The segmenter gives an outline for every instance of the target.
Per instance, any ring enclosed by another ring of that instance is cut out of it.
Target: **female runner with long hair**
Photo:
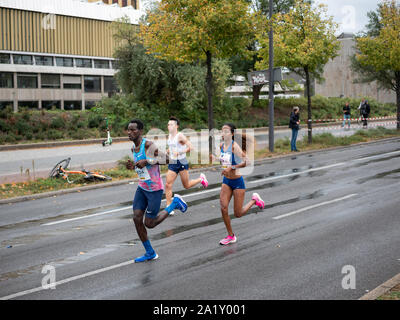
[[[245,195],[245,185],[243,177],[238,169],[246,167],[249,161],[246,155],[246,135],[242,134],[242,149],[235,140],[235,132],[236,128],[234,124],[230,123],[227,123],[222,126],[222,133],[223,141],[220,145],[220,155],[219,159],[223,170],[221,174],[223,177],[220,196],[220,202],[222,217],[229,235],[220,241],[221,246],[236,242],[237,238],[233,232],[229,215],[228,208],[232,195],[234,199],[234,214],[237,219],[245,215],[251,207],[255,205],[264,210],[265,204],[258,193],[253,193],[251,200],[243,207]]]

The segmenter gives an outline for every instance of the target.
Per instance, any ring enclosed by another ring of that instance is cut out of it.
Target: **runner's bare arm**
[[[146,141],[145,148],[146,156],[149,158],[142,160],[138,161],[136,164],[139,168],[143,168],[146,164],[154,165],[157,164],[161,164],[161,165],[170,163],[169,162],[169,155],[162,152],[157,148],[156,144],[150,141]],[[141,166],[138,166],[139,162]]]
[[[192,149],[193,151],[193,147],[191,143],[187,137],[181,133],[180,133],[178,137],[178,140],[180,144],[188,146],[186,147],[188,148],[184,151],[185,155],[186,153],[191,151]]]
[[[248,159],[247,155],[237,143],[238,142],[234,142],[233,147],[233,153],[237,156],[241,158],[243,160],[242,163],[235,166],[237,168],[243,168],[251,164],[250,160]]]

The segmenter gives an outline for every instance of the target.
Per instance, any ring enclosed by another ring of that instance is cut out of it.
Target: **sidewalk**
[[[368,293],[360,298],[359,300],[376,300],[380,298],[383,300],[387,300],[387,299],[383,297],[386,297],[388,293],[392,293],[396,292],[399,298],[396,300],[400,300],[400,273],[395,276]]]

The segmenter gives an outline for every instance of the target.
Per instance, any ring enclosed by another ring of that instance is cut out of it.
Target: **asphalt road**
[[[225,299],[357,299],[400,272],[400,198],[400,139],[329,151],[299,154],[263,162],[254,167],[254,173],[245,177],[247,189],[245,201],[251,199],[251,193],[257,191],[266,202],[264,211],[254,208],[244,217],[232,220],[233,229],[239,239],[237,243],[223,247],[218,243],[226,234],[219,207],[219,191],[221,180],[219,170],[206,172],[210,183],[209,189],[182,190],[181,183],[177,183],[174,190],[184,196],[189,206],[187,214],[177,213],[149,232],[150,239],[159,256],[158,260],[140,264],[133,263],[133,259],[144,252],[135,230],[130,205],[137,185],[125,185],[0,206],[0,298],[7,299]],[[43,289],[42,282],[50,273],[41,273],[46,264],[55,267],[56,289]],[[342,283],[347,274],[342,272],[345,266],[353,266],[355,273],[355,288],[343,289]]]
[[[79,169],[84,168],[88,170],[95,169],[104,169],[116,166],[117,161],[130,154],[131,142],[121,142],[115,143],[111,146],[104,147],[100,144],[69,146],[20,150],[0,151],[0,184],[14,182],[27,181],[30,179],[40,177],[47,177],[52,168],[60,161],[66,158],[71,157],[70,169]],[[329,128],[318,127],[314,128],[314,134],[329,132],[336,136],[352,135],[362,127],[354,123],[350,130],[345,130],[339,126],[329,126]],[[255,138],[257,142],[257,149],[268,148],[268,132],[255,132]],[[291,129],[280,129],[275,131],[275,140],[291,137]],[[370,128],[374,128],[378,125],[388,128],[394,128],[395,124],[391,121],[370,122]],[[207,141],[208,137],[203,137],[203,139],[197,141],[192,138],[192,142],[197,150],[208,146]],[[308,132],[303,125],[303,129],[299,131],[298,141]],[[165,140],[160,140],[157,142],[161,148],[165,148]]]

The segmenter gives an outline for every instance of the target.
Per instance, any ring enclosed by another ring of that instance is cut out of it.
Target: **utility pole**
[[[272,152],[274,151],[274,59],[273,36],[273,28],[272,24],[273,6],[273,0],[269,0],[269,19],[270,23],[269,38],[269,151]]]

